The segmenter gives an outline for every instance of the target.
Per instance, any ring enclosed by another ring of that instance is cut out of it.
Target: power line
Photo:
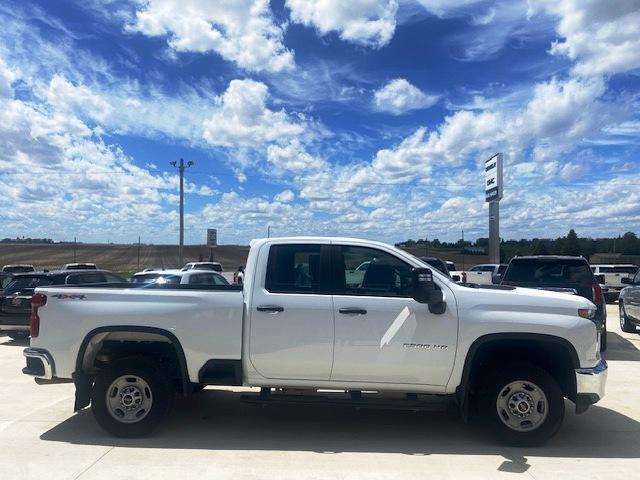
[[[476,183],[425,183],[416,179],[412,179],[407,181],[393,182],[355,182],[355,186],[365,186],[369,185],[374,186],[393,186],[402,187],[412,183],[414,187],[468,188],[474,188],[481,189],[483,185]],[[0,172],[0,177],[12,175],[79,175],[83,176],[100,175],[134,175],[141,172],[119,171],[100,171],[78,172],[34,171],[26,172]],[[530,182],[520,183],[513,186],[535,187],[539,186],[550,187],[570,187],[591,186],[600,184],[608,180],[597,179],[599,180],[561,183],[537,182]],[[231,173],[221,173],[198,171],[190,171],[195,175],[204,175],[214,177],[235,177],[238,175]],[[259,179],[277,181],[285,180],[281,176],[260,175],[249,175],[243,174],[249,179]],[[640,183],[619,181],[610,185],[631,186],[640,186]],[[347,180],[343,181],[332,179],[330,183],[337,184],[353,184],[354,182]],[[144,170],[143,173],[169,173],[168,171],[162,170]],[[331,173],[329,172],[319,172],[322,173]]]

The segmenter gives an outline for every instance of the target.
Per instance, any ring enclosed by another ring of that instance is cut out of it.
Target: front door
[[[334,282],[335,351],[331,381],[344,381],[430,385],[444,386],[448,381],[454,363],[457,341],[457,311],[453,295],[444,281],[440,282],[447,305],[446,311],[442,314],[431,314],[427,305],[416,302],[412,297],[412,266],[399,257],[375,248],[351,246],[333,246],[332,259]]]
[[[332,299],[328,289],[330,246],[317,244],[272,244],[264,255],[268,255],[266,271],[258,272],[259,277],[253,289],[250,316],[250,361],[255,368],[264,378],[307,380],[329,380],[333,356],[334,327]],[[258,264],[265,265],[264,261],[260,259]]]

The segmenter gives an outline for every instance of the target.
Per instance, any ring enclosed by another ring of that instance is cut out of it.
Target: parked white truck
[[[578,414],[603,397],[608,364],[601,358],[594,317],[595,306],[584,298],[553,292],[502,286],[459,285],[402,250],[377,242],[340,238],[304,237],[254,240],[251,244],[243,287],[228,286],[152,288],[38,288],[34,296],[31,323],[31,346],[24,351],[27,364],[23,372],[43,384],[73,379],[76,386],[75,411],[91,405],[96,420],[106,431],[119,436],[147,435],[167,415],[175,391],[188,395],[206,385],[238,385],[262,387],[264,401],[279,396],[270,389],[342,390],[346,399],[359,407],[366,406],[368,391],[406,393],[396,406],[419,409],[424,394],[453,395],[465,420],[477,414],[512,445],[538,445],[558,431],[564,416],[564,396],[575,403]],[[367,261],[366,270],[360,279],[349,274]]]
[[[500,278],[507,271],[508,264],[479,264],[481,265],[476,265],[467,271],[454,271],[450,272],[453,279],[461,283],[471,283],[483,285],[490,285],[495,283],[499,283]]]

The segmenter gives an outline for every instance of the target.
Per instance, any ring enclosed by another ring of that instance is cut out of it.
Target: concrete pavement
[[[582,415],[576,416],[569,401],[565,422],[559,434],[545,447],[534,449],[514,449],[497,444],[480,429],[462,423],[456,416],[445,412],[357,411],[349,408],[272,406],[260,407],[240,402],[240,389],[209,389],[189,399],[178,399],[168,423],[150,438],[130,440],[115,439],[103,433],[95,423],[89,409],[73,416],[73,386],[68,384],[39,386],[19,371],[24,365],[21,344],[0,336],[0,479],[139,479],[208,478],[237,480],[260,478],[286,479],[425,478],[460,479],[526,478],[545,479],[597,478],[602,479],[634,478],[640,470],[640,393],[636,369],[640,367],[640,335],[622,333],[619,328],[616,305],[609,305],[609,350],[606,356],[610,366],[606,399]]]

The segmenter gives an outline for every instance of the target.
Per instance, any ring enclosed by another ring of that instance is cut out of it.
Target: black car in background
[[[31,298],[36,288],[46,286],[117,283],[127,283],[125,279],[108,271],[102,270],[71,270],[69,271],[34,272],[13,275],[12,279],[0,293],[0,332],[6,334],[13,339],[27,338],[29,334],[29,324],[31,309]]]
[[[433,267],[451,279],[451,277],[447,263],[439,258],[435,257],[427,256],[419,257],[422,261]]]
[[[621,330],[628,333],[637,333],[636,327],[640,326],[640,271],[639,269],[633,278],[623,278],[622,283],[627,286],[621,292],[619,298],[619,304],[620,322]]]
[[[522,256],[513,258],[502,278],[501,284],[515,286],[548,290],[562,292],[569,294],[579,295],[589,300],[596,305],[597,309],[594,321],[601,335],[601,351],[605,351],[607,343],[606,338],[606,306],[602,290],[591,269],[586,259],[582,257],[566,256],[540,255],[542,256]]]

